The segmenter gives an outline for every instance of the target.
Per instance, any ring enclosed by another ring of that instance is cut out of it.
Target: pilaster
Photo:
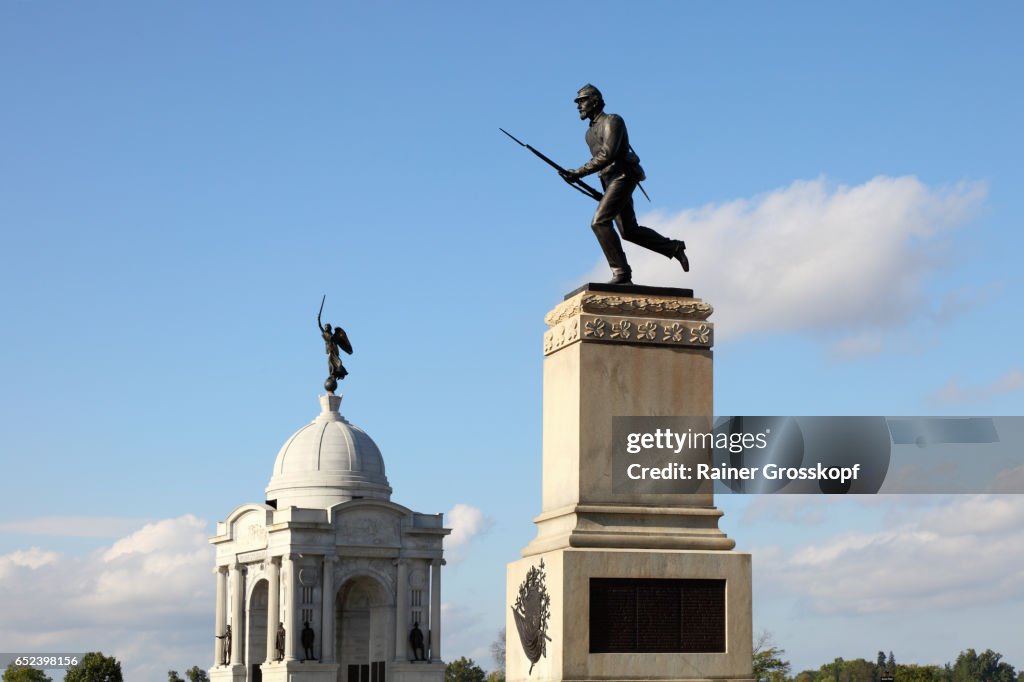
[[[444,562],[440,559],[434,559],[431,564],[430,603],[430,660],[434,663],[442,663],[441,652],[441,567]]]
[[[224,640],[226,621],[227,575],[228,568],[224,566],[219,566],[215,568],[216,578],[215,633],[214,667],[224,665]]]
[[[242,665],[245,640],[244,613],[245,602],[244,595],[244,567],[236,562],[230,568],[231,579],[232,625],[230,656],[231,666],[237,666]]]
[[[280,575],[281,569],[279,557],[271,557],[267,564],[268,582],[268,605],[267,628],[267,651],[265,661],[269,663],[278,660],[277,645],[277,636],[280,625]]]
[[[324,555],[323,562],[322,604],[321,613],[322,621],[320,645],[321,649],[321,662],[325,664],[333,664],[335,660],[335,619],[334,568],[336,557],[329,555]]]
[[[285,641],[284,662],[297,661],[296,651],[298,639],[298,596],[298,581],[296,561],[298,555],[288,554],[282,557],[282,566],[284,570],[285,624],[286,634]]]
[[[398,558],[397,563],[396,625],[395,632],[395,662],[408,662],[408,648],[410,608],[408,562]]]

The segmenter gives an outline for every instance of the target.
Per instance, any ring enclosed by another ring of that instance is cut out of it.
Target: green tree
[[[52,682],[52,678],[46,675],[42,670],[25,666],[17,666],[12,664],[5,669],[2,678],[2,682]]]
[[[185,682],[179,675],[176,670],[168,670],[168,682]]]
[[[814,675],[813,682],[874,682],[875,666],[864,659],[845,660],[838,656],[833,662],[822,666]]]
[[[758,682],[783,682],[788,679],[790,671],[790,663],[783,658],[785,650],[775,645],[769,632],[763,630],[753,644],[753,675]]]
[[[818,678],[819,682],[844,682],[842,674],[843,670],[844,659],[837,657],[832,663],[822,666]]]
[[[64,678],[64,682],[123,682],[123,678],[120,663],[113,657],[104,656],[101,652],[90,652],[85,654],[79,664],[69,670]]]
[[[184,672],[189,682],[210,682],[207,672],[197,666],[194,666]]]
[[[874,682],[876,673],[875,665],[863,658],[858,658],[852,660],[844,661],[842,669],[842,677],[849,682]]]
[[[505,674],[500,671],[493,671],[488,673],[485,679],[485,682],[506,682]]]
[[[445,682],[485,682],[485,672],[474,661],[463,656],[447,665],[445,669]]]
[[[980,654],[976,653],[974,649],[970,649],[961,652],[951,669],[951,682],[1016,682],[1017,675],[1013,666],[1001,661],[1002,655],[989,649]]]
[[[948,674],[946,669],[935,665],[922,666],[918,665],[908,665],[902,664],[897,666],[894,672],[894,678],[895,682],[947,682],[948,678]]]

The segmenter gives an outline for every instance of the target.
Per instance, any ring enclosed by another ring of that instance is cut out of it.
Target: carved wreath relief
[[[532,673],[532,669],[542,656],[546,657],[546,642],[551,641],[547,634],[547,626],[550,615],[550,597],[546,589],[545,581],[544,564],[542,559],[538,567],[531,567],[519,589],[518,597],[512,609],[523,650],[531,664],[528,674]]]

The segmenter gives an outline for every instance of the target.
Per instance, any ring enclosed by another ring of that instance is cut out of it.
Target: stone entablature
[[[441,559],[443,555],[443,537],[451,531],[443,527],[443,514],[430,515],[415,513],[400,505],[379,500],[351,500],[327,510],[289,508],[285,510],[275,510],[265,505],[251,504],[240,506],[223,522],[218,523],[218,535],[209,540],[217,549],[217,566],[229,566],[235,563],[258,563],[269,557],[292,553],[396,558],[400,557]]]

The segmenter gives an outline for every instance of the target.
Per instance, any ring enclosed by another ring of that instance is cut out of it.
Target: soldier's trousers
[[[608,180],[601,178],[604,194],[592,219],[592,227],[610,267],[615,275],[632,274],[618,235],[613,227],[613,222],[624,239],[665,256],[671,258],[683,243],[665,237],[652,229],[638,224],[633,205],[632,194],[637,185],[637,181],[625,175]]]

